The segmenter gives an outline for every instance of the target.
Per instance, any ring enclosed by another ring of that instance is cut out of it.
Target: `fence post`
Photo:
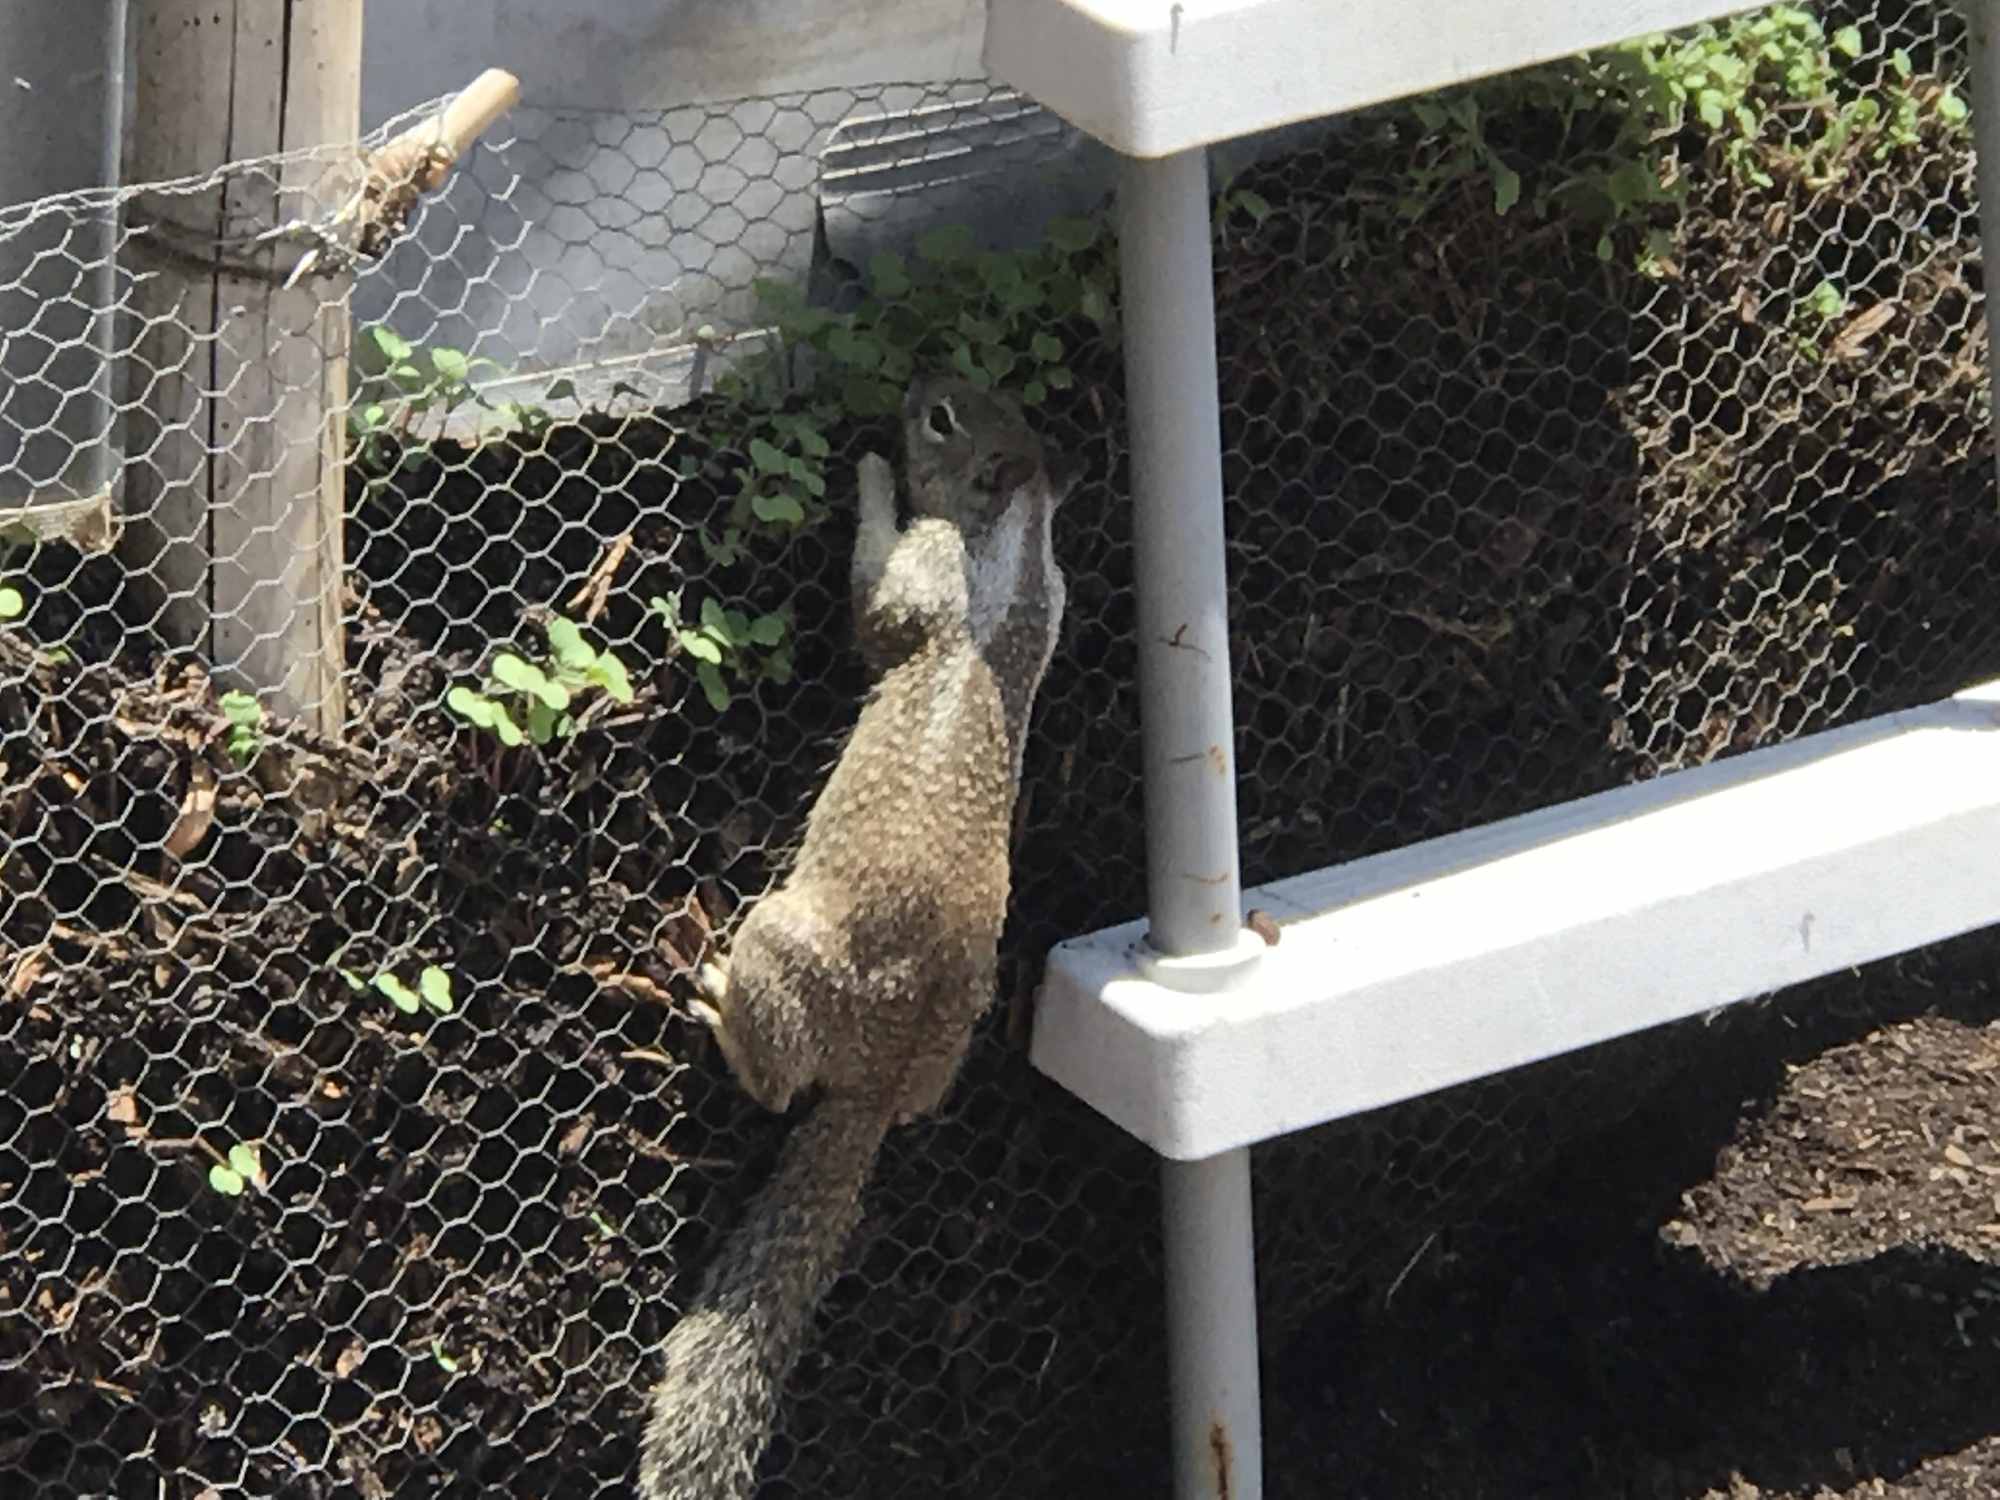
[[[134,222],[161,231],[126,236],[139,327],[130,370],[125,501],[128,555],[148,617],[172,644],[202,651],[225,683],[257,691],[270,708],[338,735],[343,724],[342,545],[344,432],[349,332],[345,290],[310,277],[287,291],[280,252],[244,241],[278,221],[281,191],[314,191],[327,164],[310,159],[238,174],[199,193],[151,194],[135,205]],[[135,103],[128,136],[128,182],[147,183],[207,172],[227,162],[352,142],[358,137],[362,0],[150,0],[135,9]],[[214,243],[228,235],[227,267],[218,262]]]
[[[1119,193],[1122,314],[1131,441],[1150,923],[1154,978],[1175,985],[1181,959],[1209,975],[1244,951],[1238,847],[1207,154],[1198,148],[1158,160],[1126,159]],[[1249,1151],[1241,1148],[1202,1161],[1162,1163],[1176,1500],[1260,1500],[1262,1473]]]

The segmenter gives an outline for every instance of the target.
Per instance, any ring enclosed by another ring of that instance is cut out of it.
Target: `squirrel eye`
[[[957,429],[955,413],[949,402],[941,400],[933,404],[926,413],[925,428],[928,435],[935,441],[946,441]]]

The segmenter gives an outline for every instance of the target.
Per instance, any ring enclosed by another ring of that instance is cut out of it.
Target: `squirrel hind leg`
[[[702,997],[691,1002],[692,1012],[710,1028],[737,1083],[763,1107],[782,1114],[798,1095],[820,1079],[824,1051],[815,1016],[804,998],[821,990],[817,963],[792,932],[775,923],[761,923],[753,934],[747,927],[725,970],[708,964],[696,980]]]

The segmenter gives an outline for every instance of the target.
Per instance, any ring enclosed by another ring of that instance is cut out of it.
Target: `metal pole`
[[[1125,160],[1119,197],[1123,312],[1134,510],[1151,947],[1174,960],[1238,949],[1241,919],[1207,162],[1198,149],[1159,160]],[[1262,1500],[1262,1469],[1249,1153],[1241,1148],[1206,1160],[1162,1163],[1176,1500]]]
[[[1977,188],[1980,205],[1982,260],[1989,271],[2000,267],[2000,50],[1993,45],[1996,10],[1992,0],[1960,0],[1967,25],[1971,70],[1972,116],[1975,135]],[[1989,377],[2000,362],[2000,287],[1989,285],[1985,301],[1989,340]],[[1992,431],[1996,444],[2000,444],[2000,381],[1990,381]]]

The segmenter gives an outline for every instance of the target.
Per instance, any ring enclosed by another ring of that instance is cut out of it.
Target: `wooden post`
[[[134,204],[125,253],[138,280],[131,301],[140,319],[129,373],[125,487],[126,555],[146,614],[172,643],[201,651],[223,682],[257,692],[268,708],[337,736],[344,722],[342,607],[345,419],[349,322],[343,283],[307,275],[290,291],[281,284],[297,249],[250,241],[285,218],[337,208],[324,198],[339,161],[326,156],[248,170],[199,193],[148,193]],[[128,132],[127,182],[142,184],[206,173],[224,163],[357,141],[363,0],[148,0],[131,13],[136,35],[135,103]]]

